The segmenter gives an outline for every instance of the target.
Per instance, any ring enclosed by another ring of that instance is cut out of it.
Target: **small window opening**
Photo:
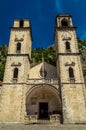
[[[21,49],[21,43],[19,41],[17,44],[17,48],[16,49],[17,53],[20,53]]]
[[[67,27],[68,25],[68,21],[66,20],[62,20],[61,25],[62,23],[62,27]]]
[[[18,77],[18,68],[15,68],[14,70],[13,79],[17,79]]]
[[[24,25],[24,21],[22,20],[20,20],[20,27],[23,27]]]
[[[73,68],[70,67],[69,70],[69,77],[70,79],[74,79],[74,73]]]
[[[66,49],[66,51],[68,52],[72,51],[70,49],[70,43],[68,42],[65,43]]]

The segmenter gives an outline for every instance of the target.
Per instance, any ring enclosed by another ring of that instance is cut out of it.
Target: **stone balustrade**
[[[37,123],[38,116],[36,115],[26,115],[25,118],[25,124],[36,123]]]
[[[27,84],[58,84],[58,80],[56,79],[28,79],[27,82]]]
[[[59,114],[52,114],[54,115],[50,115],[50,122],[53,123],[61,123],[61,115]]]
[[[26,115],[25,118],[25,124],[30,124],[33,123],[31,124],[36,123],[44,123],[42,124],[47,123],[59,123],[57,124],[61,123],[61,115],[57,114],[51,114],[53,115],[49,115],[49,119],[48,120],[44,119],[40,119],[39,120],[38,115]]]

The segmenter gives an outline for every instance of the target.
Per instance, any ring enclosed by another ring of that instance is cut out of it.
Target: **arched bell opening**
[[[62,27],[68,27],[69,25],[69,23],[67,19],[63,19],[61,22]]]
[[[50,118],[50,115],[54,115],[56,114],[61,115],[62,113],[61,101],[60,96],[58,90],[57,90],[54,88],[48,85],[40,85],[36,87],[33,87],[35,88],[31,90],[33,91],[28,92],[27,96],[26,97],[26,111],[27,115],[37,115],[38,117],[38,118],[42,119],[46,119]]]

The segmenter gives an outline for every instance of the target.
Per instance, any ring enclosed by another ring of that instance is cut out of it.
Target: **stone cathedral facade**
[[[44,120],[48,120],[49,122],[64,123],[72,123],[70,124],[77,123],[86,123],[86,94],[85,85],[80,58],[76,34],[76,27],[73,26],[72,21],[72,17],[68,14],[61,14],[56,17],[55,26],[55,31],[54,35],[57,59],[56,60],[56,67],[49,64],[43,61],[43,62],[31,68],[30,66],[31,56],[31,45],[32,41],[31,30],[31,26],[29,20],[25,19],[15,19],[14,21],[14,25],[11,29],[9,44],[8,53],[6,63],[5,71],[4,75],[3,84],[0,90],[1,95],[0,98],[0,122],[20,122],[25,123],[23,122],[31,123],[38,122]]]

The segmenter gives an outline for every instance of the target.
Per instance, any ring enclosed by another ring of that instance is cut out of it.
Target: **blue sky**
[[[57,14],[64,13],[64,14],[67,13],[71,14],[73,18],[73,24],[78,27],[77,32],[77,36],[78,38],[86,40],[86,0],[48,0],[0,0],[0,45],[4,44],[8,44],[9,42],[10,31],[9,27],[12,27],[13,25],[13,20],[16,18],[26,18],[30,19],[31,23],[33,39],[33,47],[36,48],[44,48],[54,43],[53,39],[54,31],[55,18]]]

